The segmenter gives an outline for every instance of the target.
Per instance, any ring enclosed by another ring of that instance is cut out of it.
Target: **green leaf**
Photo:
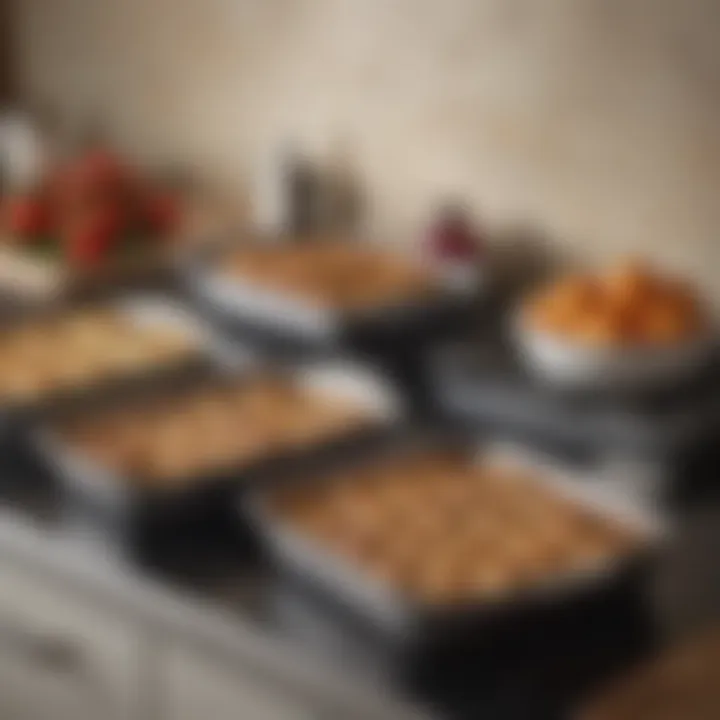
[[[57,238],[50,236],[45,236],[23,246],[23,248],[37,256],[48,259],[57,259],[63,255],[63,249]]]
[[[115,254],[123,258],[136,258],[148,253],[148,244],[147,237],[139,234],[134,233],[125,237],[115,248]]]

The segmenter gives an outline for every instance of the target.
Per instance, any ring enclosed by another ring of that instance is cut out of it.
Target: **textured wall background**
[[[460,193],[495,222],[531,222],[554,236],[561,245],[595,257],[629,250],[648,251],[697,275],[713,290],[720,251],[720,2],[711,0],[19,0],[23,85],[32,93],[56,103],[68,113],[101,111],[126,144],[162,156],[175,152],[239,189],[276,144],[291,135],[301,138],[320,155],[334,142],[351,143],[372,192],[374,217],[380,226],[403,233],[421,220],[429,202],[447,192]]]

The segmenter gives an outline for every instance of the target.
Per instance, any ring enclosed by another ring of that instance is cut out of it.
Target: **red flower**
[[[430,247],[435,256],[443,260],[471,260],[476,258],[481,250],[479,239],[468,221],[462,215],[454,213],[448,213],[443,215],[430,231]]]
[[[50,228],[51,219],[48,206],[39,198],[32,196],[20,196],[7,199],[4,206],[4,224],[10,233],[23,239],[36,238],[48,232]]]
[[[170,235],[178,229],[181,219],[181,211],[179,201],[171,192],[154,192],[147,196],[143,203],[143,218],[148,229],[151,233],[163,236]]]
[[[123,162],[111,152],[104,150],[94,150],[80,159],[74,169],[74,179],[81,191],[101,189],[108,191],[117,191],[125,185],[128,178],[128,172]]]
[[[121,236],[123,228],[122,213],[115,208],[105,208],[100,211],[87,215],[71,225],[65,237],[65,248],[68,259],[74,266],[85,269],[95,268],[103,263],[115,246]]]

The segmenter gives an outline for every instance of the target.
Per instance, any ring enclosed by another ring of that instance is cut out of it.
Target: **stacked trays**
[[[186,274],[191,289],[204,303],[226,315],[276,333],[323,345],[337,345],[359,336],[381,334],[408,328],[425,328],[446,325],[449,318],[470,305],[482,288],[470,285],[458,286],[439,273],[409,259],[372,247],[344,243],[311,241],[306,244],[255,246],[225,249],[190,267]]]
[[[397,422],[402,410],[391,391],[372,375],[347,365],[313,365],[289,371],[278,369],[210,372],[139,395],[67,408],[49,409],[36,425],[30,440],[46,466],[56,473],[68,491],[105,519],[107,529],[114,527],[119,544],[134,553],[142,538],[165,533],[177,540],[181,525],[205,519],[214,522],[230,506],[235,491],[291,466],[312,465],[319,456],[332,456],[345,448],[373,442]]]
[[[552,641],[553,630],[545,623],[624,577],[642,577],[664,533],[663,522],[626,505],[600,482],[570,476],[539,458],[528,458],[516,451],[486,449],[479,454],[468,446],[424,439],[400,443],[389,451],[309,475],[301,474],[273,489],[260,489],[242,501],[283,573],[302,579],[333,604],[343,608],[393,646],[405,648],[487,641],[497,659],[511,636],[544,637]]]

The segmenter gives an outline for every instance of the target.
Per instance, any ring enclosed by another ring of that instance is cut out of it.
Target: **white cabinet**
[[[192,652],[179,646],[169,650],[162,664],[165,704],[163,717],[172,720],[320,720],[326,716],[308,705],[306,700],[283,690],[282,684],[259,673]]]
[[[56,576],[38,566],[16,564],[4,558],[0,547],[0,720],[340,720],[377,720],[378,714],[364,710],[365,702],[359,704],[332,691],[325,699],[320,676],[312,683],[314,690],[284,676],[288,669],[274,664],[267,653],[235,652],[233,637],[226,643],[214,644],[224,627],[207,622],[203,609],[182,604],[175,606],[172,597],[149,592],[126,604],[121,597],[125,584],[81,587],[73,584],[71,573]],[[301,653],[296,662],[304,662]]]
[[[97,717],[104,706],[100,707],[99,700],[87,685],[84,675],[77,669],[66,668],[62,670],[55,666],[40,664],[37,658],[30,658],[16,654],[12,655],[4,648],[0,655],[0,717],[6,720],[91,720]]]
[[[0,717],[6,720],[91,720],[101,717],[105,720],[124,720],[133,716],[137,692],[137,658],[139,637],[135,627],[119,615],[101,610],[80,595],[40,577],[0,563]]]

